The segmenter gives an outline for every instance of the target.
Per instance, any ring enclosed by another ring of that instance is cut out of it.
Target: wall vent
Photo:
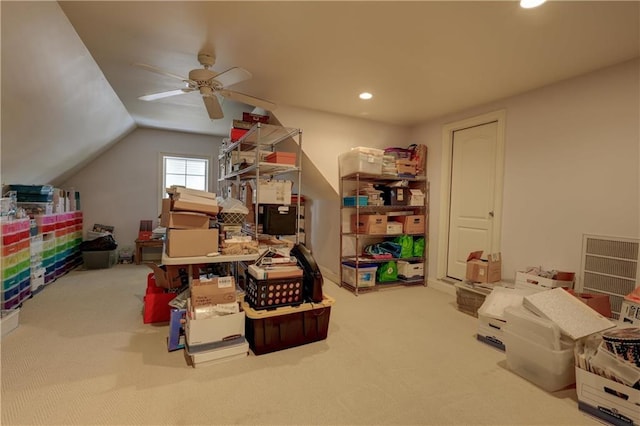
[[[579,292],[609,295],[613,317],[618,318],[624,296],[632,292],[638,284],[640,261],[640,240],[629,238],[610,237],[584,234],[583,238],[582,253],[582,263],[577,288]]]

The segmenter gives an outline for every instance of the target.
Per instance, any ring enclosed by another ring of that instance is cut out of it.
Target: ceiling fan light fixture
[[[363,100],[367,100],[372,99],[373,95],[371,93],[367,92],[363,92],[359,94],[359,98]]]
[[[537,7],[541,5],[547,1],[545,0],[520,0],[520,6],[523,8],[528,9]]]

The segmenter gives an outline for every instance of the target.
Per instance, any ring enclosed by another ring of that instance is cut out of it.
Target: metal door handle
[[[493,218],[494,216],[494,211],[490,211],[489,213],[489,217]]]

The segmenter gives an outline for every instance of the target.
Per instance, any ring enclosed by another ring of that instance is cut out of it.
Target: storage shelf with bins
[[[233,142],[225,140],[218,156],[219,173],[218,186],[219,193],[226,196],[231,185],[236,184],[235,190],[239,193],[241,184],[251,180],[258,182],[263,182],[285,174],[296,173],[298,193],[300,192],[301,182],[302,133],[300,129],[290,128],[269,124],[257,123],[245,134],[238,140]],[[260,205],[278,203],[264,202],[260,192],[260,185],[256,184],[254,194],[256,201],[253,205],[252,217],[250,219],[251,227],[244,227],[243,232],[258,239],[267,233],[259,232]],[[296,156],[294,164],[275,163],[266,161],[266,156],[273,153],[281,153],[279,144],[288,140],[293,140],[296,144]],[[299,226],[301,205],[299,196],[295,203],[285,202],[280,204],[287,205],[296,204],[296,226],[295,239],[298,243]],[[241,198],[238,193],[237,198]]]
[[[353,173],[340,177],[341,210],[341,219],[340,258],[341,262],[340,279],[340,286],[344,287],[357,294],[368,291],[373,291],[391,287],[414,285],[426,285],[426,279],[428,272],[427,252],[428,244],[428,210],[429,184],[425,176],[413,176],[381,175],[362,173]],[[353,205],[345,205],[344,199],[365,184],[373,184],[390,185],[401,181],[407,181],[408,188],[421,190],[424,195],[424,202],[417,205],[361,205],[360,197],[356,195]],[[423,229],[398,232],[360,232],[356,229],[352,229],[353,215],[356,223],[362,223],[361,217],[369,214],[384,215],[386,219],[391,219],[397,216],[413,215],[419,215],[423,217]],[[422,256],[409,256],[398,258],[375,258],[363,253],[366,246],[387,241],[392,241],[403,234],[416,238],[424,237],[424,250]],[[399,278],[393,281],[379,282],[377,278],[377,269],[389,261],[404,262],[410,265],[421,264],[422,275],[405,278]]]
[[[0,222],[2,239],[1,244],[2,251],[0,259],[2,266],[1,280],[2,284],[1,301],[1,309],[6,310],[16,309],[21,305],[23,301],[29,298],[31,294],[30,274],[31,266],[30,241],[30,221],[27,217],[26,219],[13,219],[3,220]]]

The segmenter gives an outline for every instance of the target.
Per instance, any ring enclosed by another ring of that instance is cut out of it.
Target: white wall
[[[639,172],[640,156],[640,106],[639,61],[636,60],[467,111],[441,118],[416,128],[412,136],[429,146],[428,177],[431,182],[430,253],[430,277],[435,278],[439,232],[440,166],[443,124],[506,108],[505,176],[504,181],[502,238],[503,278],[513,279],[517,269],[532,266],[580,271],[582,235],[586,233],[637,238],[640,232],[640,176]]]
[[[323,273],[333,280],[339,280],[340,254],[340,198],[338,194],[339,186],[338,155],[357,146],[364,146],[382,148],[393,146],[405,147],[414,142],[409,140],[409,129],[402,127],[373,122],[369,120],[353,118],[323,112],[281,106],[273,113],[278,122],[284,126],[303,129],[302,143],[303,153],[302,192],[309,200],[306,205],[307,246],[311,249],[315,260],[322,268]]]
[[[283,126],[298,128],[303,130],[303,150],[318,168],[323,176],[337,192],[339,187],[338,160],[338,155],[357,146],[363,146],[381,148],[392,146],[406,147],[412,143],[409,139],[410,133],[408,128],[379,123],[368,120],[354,118],[311,110],[284,106],[279,106],[274,115]]]
[[[84,217],[84,235],[96,223],[115,226],[115,237],[120,247],[133,246],[138,234],[139,220],[152,219],[155,227],[158,223],[161,178],[160,153],[167,153],[209,156],[212,162],[210,189],[215,192],[217,185],[217,159],[221,138],[194,134],[139,128],[123,139],[63,184],[63,188],[74,188],[80,192],[82,210]]]

